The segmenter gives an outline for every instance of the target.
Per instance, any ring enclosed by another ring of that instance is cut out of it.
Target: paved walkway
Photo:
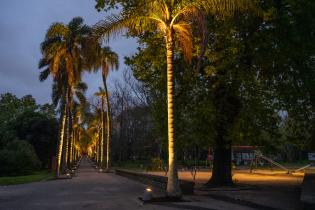
[[[86,158],[83,159],[75,177],[71,179],[47,181],[13,186],[0,186],[0,210],[44,210],[48,209],[56,210],[60,209],[65,210],[79,210],[84,209],[91,210],[95,209],[122,210],[142,209],[147,210],[155,209],[162,210],[182,209],[201,210],[222,209],[245,210],[254,209],[244,205],[239,205],[232,202],[219,200],[204,196],[196,196],[184,197],[191,202],[171,203],[165,203],[147,204],[143,205],[137,198],[143,194],[145,186],[141,184],[114,174],[99,173],[91,167]],[[162,192],[154,191],[160,193]]]
[[[284,174],[279,171],[267,172],[269,171],[257,171],[259,173],[251,174],[244,170],[233,171],[233,180],[242,187],[238,189],[228,188],[213,188],[208,191],[197,190],[208,181],[211,176],[211,171],[202,171],[197,173],[195,181],[190,172],[184,171],[179,171],[179,178],[184,180],[193,181],[196,183],[197,189],[195,190],[195,194],[208,196],[227,201],[239,203],[245,203],[249,206],[256,206],[256,208],[265,209],[273,209],[294,210],[302,208],[300,201],[300,190],[304,174],[300,173],[301,174],[290,175]],[[146,173],[164,176],[165,172],[146,172]]]

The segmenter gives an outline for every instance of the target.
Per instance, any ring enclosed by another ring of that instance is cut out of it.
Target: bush
[[[154,171],[159,171],[164,170],[164,164],[163,160],[162,160],[159,158],[153,158],[151,161],[151,170]]]
[[[38,170],[39,169],[41,164],[38,158],[32,145],[27,142],[23,140],[14,140],[10,142],[3,148],[5,149],[0,150],[0,176],[17,175],[23,175],[32,173],[34,170]]]

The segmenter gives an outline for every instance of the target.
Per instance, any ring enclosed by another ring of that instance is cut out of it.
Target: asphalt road
[[[136,209],[145,210],[170,210],[179,209],[202,210],[226,209],[243,210],[255,209],[248,206],[240,205],[230,202],[215,199],[205,196],[184,196],[189,202],[167,203],[142,204],[138,199],[143,193],[146,186],[132,180],[110,173],[100,173],[95,169],[91,167],[87,159],[83,158],[74,178],[69,179],[46,181],[32,183],[12,186],[0,186],[0,210],[73,210],[92,210],[96,209],[117,210],[132,210]],[[161,196],[163,193],[154,189],[155,196]]]
[[[71,179],[57,180],[40,182],[13,186],[0,186],[0,209],[11,210],[16,210],[21,209],[25,210],[50,209],[105,209],[137,209],[142,206],[137,199],[143,193],[145,186],[138,183],[116,175],[112,173],[100,173],[91,167],[86,158],[83,158],[75,176]]]

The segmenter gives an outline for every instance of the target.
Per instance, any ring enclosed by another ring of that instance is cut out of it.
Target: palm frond
[[[61,50],[57,50],[53,58],[52,59],[51,65],[50,66],[50,70],[53,77],[56,77],[57,73],[58,73],[61,61],[62,60],[64,55],[66,51],[65,49],[59,49]]]
[[[49,60],[48,62],[47,58],[41,58],[38,64],[38,68],[40,69],[46,67],[48,64],[49,66]]]
[[[148,29],[153,20],[148,17],[149,16],[134,15],[124,14],[120,14],[118,15],[114,15],[108,16],[105,20],[99,21],[95,26],[94,24],[93,36],[97,39],[101,39],[101,38],[106,42],[108,42],[110,38],[114,37],[114,38],[122,34],[123,34],[129,30],[135,32],[135,33],[139,33],[143,32],[144,29]]]
[[[91,34],[92,32],[92,27],[91,27],[87,25],[83,25],[79,30],[79,34],[84,37],[86,38],[88,36],[93,35]]]
[[[61,37],[52,37],[54,38],[49,38],[44,40],[41,44],[40,46],[41,52],[42,54],[46,54],[48,53],[47,51],[52,48],[58,44],[61,44],[62,40],[61,41]]]
[[[100,87],[99,88],[98,92],[94,93],[94,95],[100,97],[104,97],[106,93],[104,89],[105,88]]]
[[[74,66],[73,57],[67,54],[65,57],[66,70],[67,72],[68,84],[70,85],[74,84],[75,79],[74,68],[73,68]]]
[[[39,80],[42,82],[47,79],[50,73],[50,72],[49,68],[44,69],[46,70],[41,71],[39,76]]]
[[[103,62],[109,63],[108,64],[110,69],[114,70],[118,70],[119,66],[119,58],[118,54],[113,51],[112,51],[110,47],[104,47],[102,48],[102,52]]]
[[[63,97],[62,96],[63,92],[62,94],[62,89],[60,88],[60,84],[57,83],[59,82],[54,81],[52,87],[52,94],[51,92],[52,96],[51,94],[53,104],[55,105],[53,106],[57,106],[59,102],[60,102]]]
[[[95,24],[93,28],[93,36],[97,39],[102,39],[108,42],[111,37],[116,37],[126,32],[127,31],[127,27],[125,19],[122,15],[111,15],[113,16],[109,16],[104,20],[102,20]]]
[[[230,16],[238,13],[244,11],[249,10],[255,8],[256,2],[257,4],[256,0],[197,0],[193,2],[198,8],[200,8],[204,9],[207,13],[220,17]]]
[[[61,23],[56,22],[58,23],[53,23],[49,28],[46,33],[46,38],[44,39],[50,39],[58,37],[67,37],[69,34],[69,30],[68,28],[65,24]]]
[[[79,91],[75,91],[75,94],[78,99],[80,104],[85,104],[86,103],[86,99],[85,95],[81,92]]]
[[[78,30],[80,30],[81,26],[82,26],[84,21],[82,17],[74,17],[68,24],[68,29],[69,27],[70,31],[74,32]]]
[[[78,82],[80,83],[76,84],[75,88],[78,90],[82,91],[84,93],[87,91],[88,87],[86,83],[84,82]]]
[[[185,22],[180,22],[174,25],[173,26],[177,40],[182,50],[186,61],[189,62],[191,61],[193,48],[193,37],[192,32],[191,25]]]

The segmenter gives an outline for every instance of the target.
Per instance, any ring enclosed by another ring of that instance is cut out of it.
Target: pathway
[[[7,210],[64,210],[79,210],[83,209],[90,210],[98,209],[119,210],[128,210],[139,209],[150,210],[155,209],[161,210],[184,209],[199,210],[224,209],[245,210],[254,209],[248,207],[236,204],[232,202],[218,200],[205,196],[191,196],[186,198],[192,202],[170,203],[148,204],[143,205],[137,198],[143,194],[145,186],[139,183],[117,175],[113,173],[100,173],[91,167],[87,159],[84,157],[74,178],[70,179],[47,181],[11,186],[0,186],[0,210]]]

